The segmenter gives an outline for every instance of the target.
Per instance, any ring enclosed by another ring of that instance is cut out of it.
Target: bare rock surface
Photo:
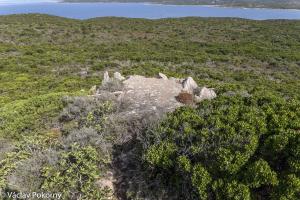
[[[176,100],[176,96],[180,93],[182,89],[182,85],[178,83],[171,80],[164,80],[156,78],[147,78],[139,75],[129,76],[131,77],[123,82],[124,86],[124,92],[121,97],[123,102],[130,102],[127,108],[130,114],[139,115],[143,115],[143,113],[149,113],[153,112],[158,114],[167,112],[172,111],[178,107],[183,105]]]
[[[121,112],[124,119],[131,119],[135,117],[140,119],[149,116],[156,118],[162,116],[164,113],[171,112],[184,104],[193,105],[195,101],[197,103],[207,99],[212,99],[217,96],[213,89],[210,89],[205,87],[199,88],[197,84],[191,76],[185,79],[179,79],[171,77],[168,80],[168,77],[162,73],[157,74],[159,78],[149,78],[138,75],[133,75],[126,79],[119,72],[115,72],[113,78],[110,78],[108,72],[105,72],[103,79],[101,92],[98,91],[96,95],[100,95],[109,92],[113,95],[122,106]],[[189,96],[185,93],[191,94]],[[181,98],[179,98],[181,93]]]
[[[165,74],[161,73],[159,73],[159,77],[164,80],[168,80],[168,78]]]
[[[193,91],[198,88],[198,85],[197,84],[192,77],[189,77],[183,81],[183,90],[192,94],[193,94]]]
[[[200,90],[200,94],[199,95],[195,95],[195,100],[196,102],[200,102],[204,100],[209,100],[213,99],[217,97],[217,95],[213,89],[209,89],[209,88],[204,87]]]
[[[120,81],[121,81],[125,80],[125,76],[124,78],[119,72],[115,72],[114,74],[114,78]]]

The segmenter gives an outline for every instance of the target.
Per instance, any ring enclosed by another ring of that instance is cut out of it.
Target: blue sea
[[[87,19],[91,18],[113,16],[117,17],[140,18],[156,19],[165,18],[173,18],[194,16],[201,17],[229,17],[251,19],[257,20],[278,19],[300,19],[300,10],[288,9],[268,9],[246,8],[238,8],[224,7],[210,6],[188,5],[167,5],[143,3],[62,3],[55,0],[0,0],[0,15],[18,14],[25,13],[38,13],[47,14],[70,18],[81,19]]]

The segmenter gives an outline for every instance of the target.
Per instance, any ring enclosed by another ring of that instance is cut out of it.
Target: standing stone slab
[[[102,86],[103,85],[107,84],[110,80],[109,73],[106,71],[105,71],[102,82]]]
[[[198,89],[198,86],[196,82],[194,81],[192,77],[189,77],[185,79],[182,84],[183,84],[183,90],[192,94],[193,94],[193,92],[197,87]]]

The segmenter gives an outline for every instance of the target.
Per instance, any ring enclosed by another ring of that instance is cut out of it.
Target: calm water
[[[156,19],[161,18],[194,16],[207,17],[234,17],[259,20],[272,19],[300,19],[300,10],[270,9],[255,9],[233,8],[203,6],[187,5],[162,5],[158,4],[124,3],[78,3],[74,4],[66,3],[44,2],[26,3],[12,3],[10,1],[0,0],[0,15],[27,13],[40,13],[54,15],[71,18],[81,19],[85,19],[97,17],[112,16],[120,17],[141,18]]]

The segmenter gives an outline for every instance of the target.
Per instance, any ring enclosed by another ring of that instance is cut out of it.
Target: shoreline
[[[192,3],[185,3],[159,2],[146,2],[148,1],[142,2],[137,2],[131,1],[133,2],[127,1],[129,2],[116,1],[118,0],[114,1],[114,0],[110,2],[104,1],[92,2],[75,2],[63,0],[58,0],[57,3],[100,3],[113,3],[132,4],[150,4],[165,5],[184,6],[199,6],[216,7],[233,8],[252,9],[269,9],[288,10],[300,10],[300,4],[299,6],[295,8],[291,6],[283,7],[278,6],[273,7],[263,6],[250,6],[236,5],[218,4],[210,4]]]

